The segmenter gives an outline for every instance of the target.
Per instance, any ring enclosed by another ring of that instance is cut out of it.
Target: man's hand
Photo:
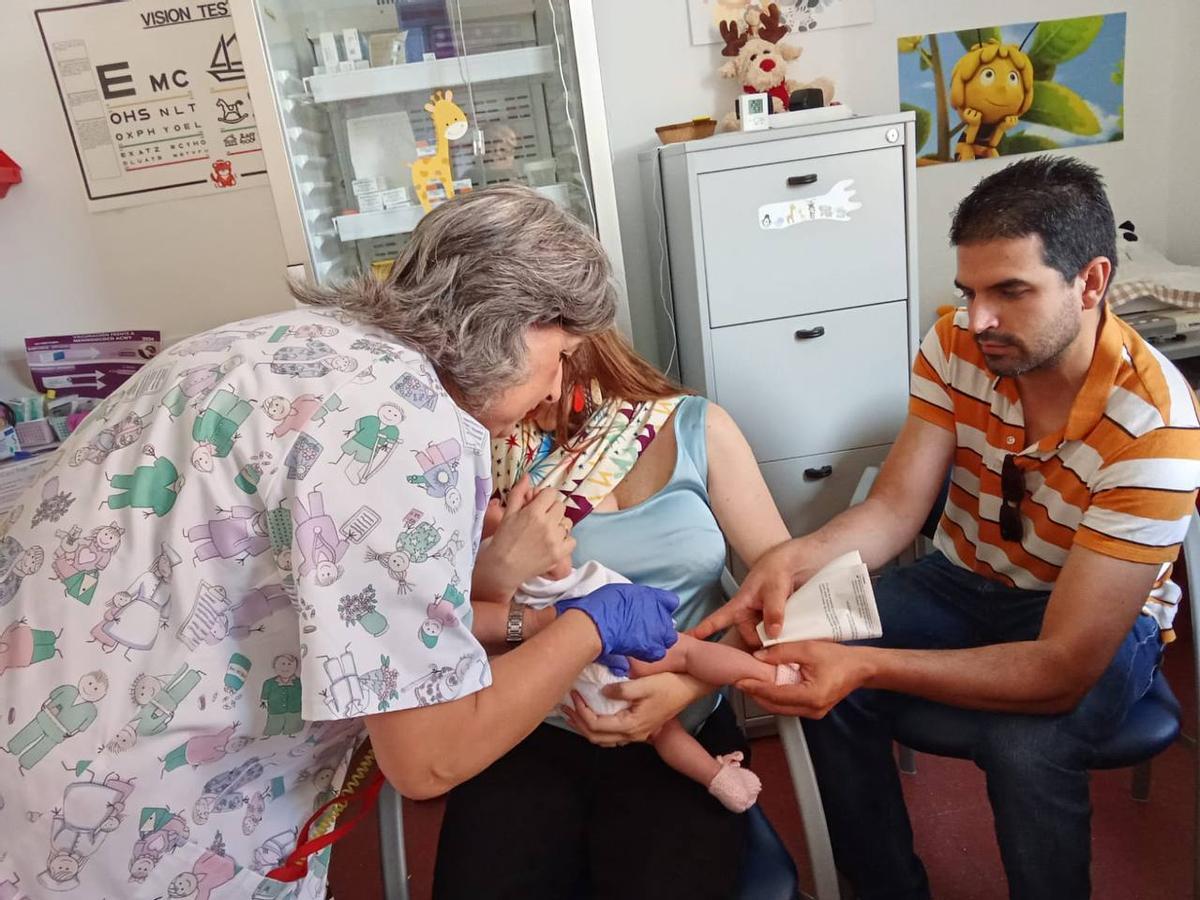
[[[738,681],[736,687],[753,696],[766,709],[777,714],[821,718],[850,692],[864,685],[872,673],[871,658],[872,648],[851,646],[825,641],[805,641],[777,645],[756,653],[755,657],[773,665],[799,663],[799,683],[779,685],[753,680]]]
[[[776,637],[782,628],[785,602],[799,585],[794,560],[794,541],[788,541],[763,554],[746,577],[736,595],[723,606],[707,617],[688,633],[701,640],[735,625],[748,648],[756,648],[762,646],[755,627],[761,620],[764,624],[768,637]]]
[[[688,678],[672,673],[662,673],[628,681],[607,685],[602,692],[612,699],[626,700],[631,706],[613,715],[604,716],[596,714],[577,693],[573,693],[575,707],[560,707],[561,712],[579,733],[596,745],[608,747],[647,740],[698,696]]]

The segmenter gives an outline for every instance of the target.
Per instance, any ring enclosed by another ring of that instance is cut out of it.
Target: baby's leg
[[[666,722],[651,742],[663,761],[680,773],[705,786],[727,808],[735,812],[743,812],[755,803],[762,783],[752,771],[740,767],[742,754],[738,752],[714,758],[704,748],[682,725],[677,718]]]
[[[680,634],[678,640],[663,660],[648,664],[631,660],[631,674],[637,677],[664,671],[685,672],[708,683],[718,685],[732,684],[743,679],[751,679],[773,683],[782,683],[779,667],[760,661],[749,653],[729,645],[696,639],[686,634]]]

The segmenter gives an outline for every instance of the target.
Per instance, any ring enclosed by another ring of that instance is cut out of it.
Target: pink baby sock
[[[796,684],[800,682],[799,672],[800,666],[796,663],[784,663],[776,666],[775,685],[783,685]]]
[[[741,750],[725,755],[719,755],[715,758],[721,767],[708,786],[708,791],[728,809],[736,813],[744,812],[754,804],[761,789],[761,781],[751,770],[740,767],[743,756]]]

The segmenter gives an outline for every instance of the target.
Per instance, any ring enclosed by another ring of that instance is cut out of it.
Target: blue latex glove
[[[642,585],[622,583],[605,585],[585,596],[560,601],[554,605],[559,615],[570,609],[577,609],[587,614],[596,626],[603,645],[601,655],[620,654],[651,662],[661,659],[678,638],[670,613],[678,607],[679,599],[674,593]]]
[[[603,654],[594,661],[597,663],[606,666],[613,675],[620,677],[627,677],[630,670],[630,665],[628,657],[624,655],[615,653],[611,654]]]

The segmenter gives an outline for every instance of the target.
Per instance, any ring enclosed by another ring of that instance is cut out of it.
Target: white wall
[[[0,397],[29,385],[22,344],[25,336],[140,328],[158,329],[170,341],[224,322],[289,306],[283,282],[284,254],[269,188],[262,186],[215,196],[163,202],[93,215],[86,210],[80,174],[32,9],[55,5],[55,0],[3,0],[0,4],[0,30],[6,48],[0,56],[0,147],[23,167],[23,183],[13,186],[0,204]]]
[[[839,98],[861,114],[896,111],[899,99],[896,37],[987,25],[1124,11],[1128,13],[1126,59],[1126,141],[1079,149],[1079,156],[1103,169],[1118,220],[1133,219],[1147,239],[1181,262],[1200,264],[1200,230],[1190,223],[1200,205],[1200,184],[1192,157],[1200,132],[1193,105],[1200,94],[1200,73],[1190,50],[1200,32],[1200,4],[1193,0],[1159,0],[1133,3],[1116,0],[1011,0],[1001,6],[984,0],[876,0],[876,20],[871,24],[817,32],[800,39],[805,53],[789,67],[791,77],[802,81],[823,75],[835,80]],[[622,241],[634,334],[640,350],[663,364],[671,341],[658,308],[656,222],[646,224],[637,153],[658,143],[653,127],[705,114],[723,117],[735,94],[735,84],[717,77],[720,46],[691,44],[685,0],[602,0],[596,3],[597,32],[610,139],[613,149]],[[1001,160],[924,168],[917,175],[922,324],[930,323],[935,306],[950,301],[954,260],[945,238],[952,209],[978,179],[1005,163]]]

